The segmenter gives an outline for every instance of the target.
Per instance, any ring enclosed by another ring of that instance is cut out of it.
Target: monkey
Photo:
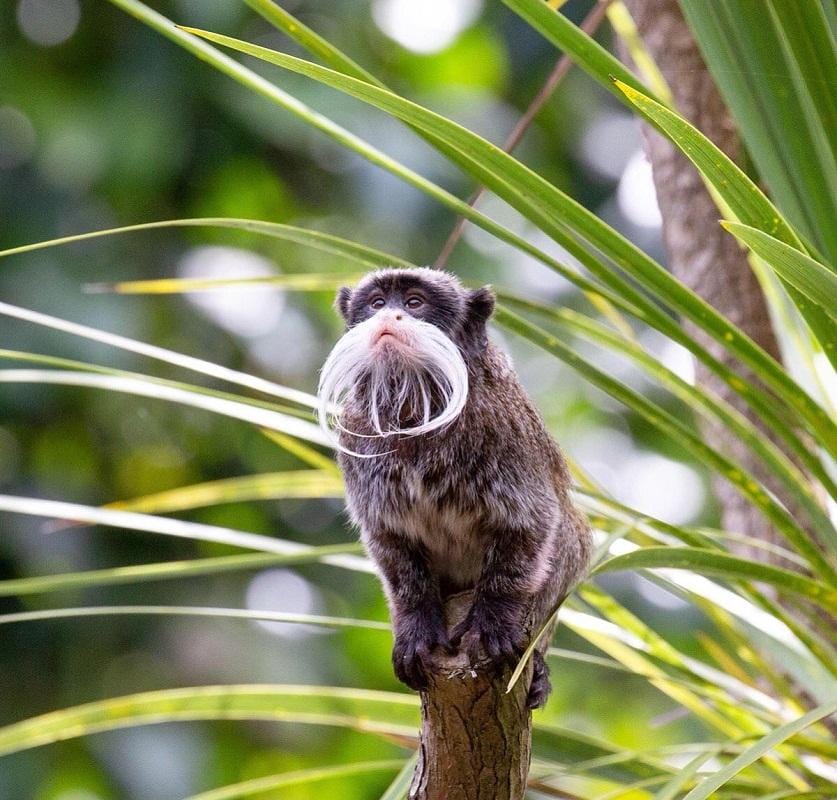
[[[489,286],[467,291],[453,274],[427,267],[378,269],[366,275],[353,290],[341,287],[334,302],[347,327],[322,366],[318,391],[318,412],[321,425],[334,443],[345,482],[348,514],[381,578],[389,606],[394,635],[393,668],[399,680],[414,690],[427,689],[427,666],[436,647],[448,652],[464,651],[472,665],[513,663],[527,647],[526,615],[540,628],[588,567],[592,539],[586,520],[570,499],[571,480],[565,460],[519,380],[508,356],[488,338],[487,323],[495,308],[495,295]],[[544,637],[533,655],[533,675],[527,698],[528,708],[542,707],[550,692]],[[448,634],[443,615],[445,598],[464,590],[473,592],[473,603],[465,619]]]

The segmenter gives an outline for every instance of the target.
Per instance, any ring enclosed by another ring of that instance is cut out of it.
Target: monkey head
[[[453,275],[428,268],[378,270],[369,274],[353,290],[343,287],[337,295],[336,305],[347,324],[347,331],[336,344],[322,368],[318,393],[320,422],[332,439],[336,428],[350,434],[383,437],[399,435],[412,436],[433,431],[451,423],[464,409],[468,391],[468,362],[479,357],[487,346],[485,324],[494,309],[494,295],[487,287],[468,292]],[[369,424],[371,435],[345,429],[334,409],[341,403],[352,403],[354,415],[360,414]]]

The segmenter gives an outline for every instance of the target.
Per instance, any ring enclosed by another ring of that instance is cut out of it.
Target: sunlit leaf
[[[153,513],[166,513],[225,503],[270,499],[275,500],[293,498],[333,498],[342,497],[344,492],[343,483],[339,475],[331,471],[315,470],[301,470],[270,473],[224,479],[188,486],[107,504],[106,508]]]
[[[97,606],[70,608],[45,609],[5,614],[0,614],[0,625],[78,618],[117,616],[179,616],[229,619],[311,625],[333,628],[346,628],[389,631],[391,627],[386,623],[377,621],[318,615],[244,609],[183,606],[162,606],[125,605],[121,606]]]
[[[743,769],[764,756],[781,743],[819,720],[837,712],[837,698],[816,708],[797,719],[777,728],[747,749],[728,765],[707,778],[685,796],[684,800],[704,800],[709,797],[728,781]]]
[[[35,747],[103,731],[169,721],[198,720],[255,720],[346,727],[365,732],[414,738],[418,728],[418,698],[409,694],[325,686],[265,685],[207,686],[149,692],[102,700],[38,716],[0,728],[0,756]]]
[[[257,234],[301,244],[342,257],[370,268],[386,265],[408,265],[405,261],[393,255],[340,237],[314,230],[284,224],[255,220],[220,217],[166,220],[95,231],[47,240],[8,249],[0,250],[0,257],[6,257],[38,250],[104,237],[164,228],[193,227],[225,228]]]
[[[56,519],[74,521],[211,542],[281,555],[315,553],[316,548],[263,535],[238,531],[223,527],[126,511],[115,510],[41,499],[0,495],[0,511],[32,515]],[[323,558],[323,562],[355,570],[371,571],[367,560],[351,555],[328,555]]]
[[[699,573],[734,579],[753,580],[769,584],[783,590],[799,594],[831,611],[837,611],[837,591],[805,576],[788,570],[714,551],[683,547],[648,547],[609,559],[595,568],[595,573],[640,569],[683,569]]]
[[[796,249],[755,228],[735,222],[722,221],[722,226],[733,234],[774,269],[781,277],[794,286],[810,300],[818,305],[833,318],[837,319],[837,276],[833,271]]]
[[[782,216],[780,212],[739,167],[697,129],[681,117],[629,85],[616,81],[616,85],[642,114],[675,143],[682,152],[690,159],[736,217],[739,222],[757,229],[804,253],[805,249],[799,237]],[[837,367],[837,330],[833,322],[818,305],[811,304],[791,286],[789,290],[796,304],[822,345],[833,366]],[[830,434],[827,427],[818,426],[819,433],[825,435],[824,444],[833,449],[833,430]]]
[[[250,375],[198,358],[179,353],[122,336],[19,307],[0,301],[0,314],[22,320],[101,343],[171,364],[178,367],[220,379],[225,381],[297,403],[310,408],[317,408],[317,399],[310,394],[276,384],[262,378]]]
[[[0,383],[25,383],[48,384],[94,388],[178,403],[247,422],[259,427],[274,429],[322,445],[327,445],[328,441],[317,425],[282,413],[248,404],[185,390],[158,382],[128,377],[92,374],[59,370],[9,370],[0,370]]]
[[[362,551],[359,543],[317,546],[298,552],[279,554],[258,553],[153,563],[93,570],[0,580],[0,596],[19,596],[41,593],[160,580],[176,579],[238,571],[253,570],[274,566],[317,562],[334,555],[357,554]]]
[[[233,800],[283,788],[288,786],[316,784],[330,780],[347,778],[377,772],[392,772],[402,767],[404,760],[382,760],[351,763],[306,769],[248,780],[189,796],[186,800]]]
[[[287,291],[310,292],[335,290],[345,284],[350,284],[358,281],[364,273],[348,274],[321,274],[300,273],[248,278],[198,278],[178,279],[174,278],[136,281],[126,281],[109,284],[93,284],[85,287],[87,291],[137,295],[154,295],[183,294],[207,291],[230,290],[264,285],[282,288]]]

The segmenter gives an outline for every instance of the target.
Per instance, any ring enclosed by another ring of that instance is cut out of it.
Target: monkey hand
[[[428,614],[426,610],[412,612],[400,617],[395,629],[395,641],[392,656],[394,670],[398,679],[412,689],[419,690],[427,688],[428,683],[426,669],[434,649],[440,647],[450,651],[450,643],[440,608],[437,614]]]
[[[450,640],[466,653],[472,666],[486,657],[495,664],[499,664],[516,659],[523,653],[527,645],[527,636],[522,622],[521,603],[507,598],[483,595],[478,596],[466,617],[452,632]]]

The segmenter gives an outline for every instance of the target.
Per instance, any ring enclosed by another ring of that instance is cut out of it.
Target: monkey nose
[[[403,314],[401,313],[397,313],[395,316],[395,320],[397,321],[401,321],[403,318]]]

